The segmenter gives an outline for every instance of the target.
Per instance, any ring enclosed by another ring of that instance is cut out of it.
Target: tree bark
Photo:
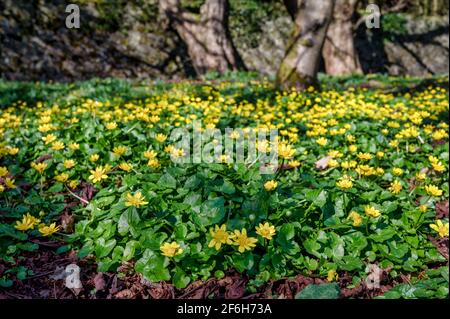
[[[200,10],[200,16],[197,16],[183,9],[180,4],[180,0],[159,0],[160,10],[185,43],[194,68],[198,75],[202,75],[210,71],[215,71],[222,73],[228,70],[232,70],[245,69],[244,64],[235,47],[234,46],[228,31],[228,4],[227,0],[206,0]]]
[[[354,41],[352,17],[353,18],[358,0],[336,0],[333,12],[333,17],[327,32],[322,53],[324,60],[326,73],[335,76],[355,74],[361,74],[362,71],[359,59],[355,48]]]
[[[311,86],[317,86],[317,75],[321,53],[325,37],[333,12],[334,0],[285,0],[284,2],[288,10],[294,18],[294,30],[288,43],[284,59],[282,61],[277,74],[277,83],[280,88],[284,89],[295,87],[300,90],[304,90]]]

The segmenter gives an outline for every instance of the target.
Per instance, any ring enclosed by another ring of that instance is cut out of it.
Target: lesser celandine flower
[[[7,178],[4,179],[4,183],[7,187],[12,189],[16,188],[15,181],[16,180],[7,177]]]
[[[131,171],[132,167],[132,165],[128,163],[124,162],[120,163],[118,167],[123,170],[127,172]]]
[[[93,181],[93,183],[96,183],[108,178],[106,171],[102,166],[99,166],[94,169],[96,170],[90,170],[91,176],[90,174],[89,179]]]
[[[442,196],[443,191],[436,186],[434,185],[426,185],[425,187],[425,191],[426,191],[428,195],[436,197]]]
[[[276,188],[278,184],[277,182],[273,180],[271,180],[267,181],[264,185],[264,188],[268,191],[274,190]]]
[[[48,166],[47,163],[43,162],[39,163],[33,163],[35,162],[31,163],[31,167],[41,174],[42,174],[47,167]]]
[[[226,225],[224,224],[219,227],[217,224],[214,228],[210,228],[210,234],[212,238],[208,245],[209,248],[213,247],[217,250],[221,250],[220,249],[223,244],[232,244],[231,237],[229,233],[227,232]]]
[[[149,167],[154,168],[158,168],[160,165],[160,163],[158,159],[150,159],[147,164]]]
[[[341,177],[336,183],[337,186],[342,189],[348,189],[352,188],[353,184],[352,182],[352,178],[349,176],[345,175]]]
[[[332,269],[328,271],[327,276],[327,281],[332,282],[336,280],[338,280],[339,277],[335,269]]]
[[[113,153],[118,156],[120,156],[124,154],[127,150],[127,147],[123,146],[118,146],[113,148]]]
[[[149,150],[144,152],[144,157],[146,157],[148,159],[152,159],[156,158],[157,154],[158,153],[153,150]]]
[[[390,185],[389,190],[394,194],[398,194],[400,193],[402,189],[402,185],[401,184],[398,180],[394,180]]]
[[[247,250],[252,250],[256,245],[257,239],[253,237],[249,237],[248,238],[246,229],[242,229],[241,231],[237,230],[234,231],[232,239],[233,239],[233,244],[237,246],[238,246],[238,250],[241,254]]]
[[[363,153],[361,152],[357,154],[357,156],[360,160],[367,161],[372,159],[372,155],[369,153]]]
[[[271,240],[274,235],[275,235],[276,231],[274,226],[269,224],[268,222],[263,223],[265,224],[260,223],[255,229],[257,234],[266,239]]]
[[[156,134],[155,139],[157,141],[160,143],[164,143],[162,142],[166,141],[167,137],[167,135],[160,133],[158,134]]]
[[[67,169],[69,169],[75,166],[76,162],[74,160],[70,159],[66,160],[63,163],[64,167]]]
[[[182,254],[183,250],[180,245],[176,242],[175,241],[171,243],[165,243],[159,247],[162,253],[162,255],[169,257],[174,257],[174,256]]]
[[[95,162],[99,160],[100,156],[97,154],[94,154],[90,155],[89,159],[91,162]]]
[[[59,182],[63,183],[67,181],[69,177],[69,174],[65,173],[61,173],[61,174],[55,176],[55,180]]]
[[[29,229],[33,229],[35,225],[36,225],[41,221],[28,213],[26,215],[22,216],[22,220],[20,221],[16,221],[16,223],[15,228],[21,231],[25,231]]]
[[[316,139],[316,143],[321,146],[325,146],[328,142],[329,141],[325,138],[323,137],[319,137],[321,138]]]
[[[137,191],[134,195],[131,195],[129,192],[126,196],[126,200],[125,205],[127,206],[131,206],[138,207],[147,205],[148,203],[145,199],[141,192]]]
[[[354,211],[353,211],[348,215],[348,219],[352,220],[353,224],[351,224],[355,227],[359,227],[362,223],[363,220],[362,219],[361,215]]]
[[[57,136],[53,134],[49,134],[43,137],[42,136],[42,140],[46,143],[44,144],[48,144],[54,142],[57,138]]]
[[[435,224],[431,224],[429,225],[430,227],[431,228],[438,233],[440,237],[448,237],[449,235],[449,223],[443,223],[442,220],[437,220]]]
[[[392,173],[396,176],[401,176],[403,173],[403,169],[396,167],[392,169]]]
[[[117,128],[117,123],[115,122],[109,122],[106,124],[106,128],[109,130],[113,130]]]
[[[57,141],[52,143],[52,149],[56,151],[58,151],[64,149],[65,146],[63,142],[61,141]]]
[[[6,176],[9,172],[7,168],[5,167],[1,167],[0,165],[0,177],[2,177]]]
[[[378,210],[372,206],[366,206],[364,209],[366,215],[370,217],[376,218],[380,216],[381,214],[379,210]]]
[[[78,150],[80,147],[81,146],[77,143],[72,143],[68,145],[69,149],[73,151]]]
[[[296,151],[297,150],[293,149],[291,145],[284,144],[280,144],[278,148],[278,155],[283,159],[288,159],[292,158]]]
[[[61,226],[56,226],[56,223],[51,223],[50,225],[40,224],[38,229],[40,233],[44,236],[50,236],[55,233],[59,230]]]

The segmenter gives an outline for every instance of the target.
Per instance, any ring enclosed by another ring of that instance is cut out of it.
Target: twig
[[[71,195],[78,199],[82,202],[86,204],[90,204],[88,203],[90,202],[80,197],[71,191],[70,190],[66,185],[66,188]]]

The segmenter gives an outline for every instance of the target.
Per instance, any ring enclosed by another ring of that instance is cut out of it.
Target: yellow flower
[[[355,145],[351,145],[349,146],[349,150],[351,153],[355,153],[357,151],[358,147]]]
[[[99,155],[97,154],[94,154],[90,155],[89,159],[91,162],[95,162],[99,160]]]
[[[296,151],[297,150],[293,149],[291,145],[281,144],[278,148],[278,155],[283,159],[288,159],[292,158]]]
[[[327,276],[327,281],[331,282],[337,280],[338,280],[339,277],[336,271],[337,270],[332,269],[328,271]]]
[[[240,133],[236,131],[234,131],[230,133],[229,137],[232,139],[238,139],[240,137]]]
[[[5,178],[4,182],[7,187],[12,189],[17,187],[16,186],[15,183],[14,185],[15,180],[10,178]]]
[[[253,237],[249,237],[248,238],[246,229],[242,229],[241,231],[237,230],[234,231],[232,239],[233,239],[233,244],[237,246],[238,246],[238,251],[241,253],[245,252],[245,250],[250,250],[256,246],[257,239]]]
[[[182,253],[183,251],[183,250],[178,243],[174,242],[170,243],[165,243],[159,247],[162,253],[162,255],[169,257],[173,257]]]
[[[158,141],[159,143],[163,143],[167,138],[167,136],[161,133],[157,134],[156,133],[155,140]]]
[[[276,231],[274,226],[269,224],[268,222],[267,222],[263,224],[261,223],[257,226],[256,227],[256,233],[266,239],[271,240],[274,235],[275,235]]]
[[[109,130],[113,130],[117,128],[117,123],[115,122],[109,122],[106,124],[106,128]]]
[[[42,174],[47,167],[47,165],[45,162],[37,163],[33,163],[35,162],[31,163],[31,167],[37,171],[41,174]]]
[[[435,163],[432,163],[432,166],[434,170],[438,172],[442,172],[445,171],[445,166],[441,163],[443,162],[439,162]]]
[[[428,210],[428,206],[423,204],[424,205],[420,205],[419,208],[419,210],[422,212],[426,212]]]
[[[339,179],[336,183],[337,186],[342,189],[348,189],[352,188],[353,184],[351,178],[349,176],[345,175]]]
[[[113,148],[113,153],[118,156],[120,156],[124,154],[127,150],[127,147],[123,146],[118,146]]]
[[[8,151],[9,155],[14,155],[18,153],[19,152],[19,148],[13,147],[15,148],[9,148],[9,149]]]
[[[159,159],[150,159],[147,164],[149,167],[154,168],[158,168],[160,165],[159,161],[157,160]]]
[[[267,191],[271,191],[275,189],[275,187],[276,189],[278,184],[277,182],[273,180],[271,180],[267,181],[264,185],[264,187]]]
[[[328,142],[328,140],[326,138],[322,137],[321,137],[317,139],[316,138],[316,142],[318,145],[325,146]]]
[[[353,211],[348,215],[348,219],[352,220],[354,228],[355,227],[359,227],[362,223],[363,220],[362,219],[361,215],[354,211]]]
[[[210,228],[210,233],[212,237],[211,241],[209,242],[208,247],[215,247],[216,250],[220,250],[222,244],[232,244],[231,237],[229,233],[227,232],[225,223],[219,227],[218,225],[215,225],[215,228]]]
[[[394,194],[399,194],[402,189],[402,187],[401,183],[397,180],[393,181],[390,185],[389,190]]]
[[[46,143],[44,144],[48,144],[53,142],[58,138],[53,134],[49,134],[43,137],[42,136],[42,140]]]
[[[382,214],[377,209],[371,206],[366,206],[364,209],[365,213],[370,217],[376,218],[380,216]]]
[[[35,225],[39,223],[41,221],[40,220],[33,216],[28,213],[22,217],[22,221],[16,221],[15,229],[22,231],[25,231],[29,229],[33,229]]]
[[[395,167],[395,168],[392,169],[393,174],[396,176],[401,176],[403,173],[403,169]]]
[[[64,149],[64,147],[65,147],[63,142],[59,141],[55,141],[57,142],[53,142],[52,147],[53,150],[58,151]]]
[[[93,183],[95,183],[99,182],[104,179],[107,179],[108,177],[106,173],[106,171],[102,166],[98,166],[95,170],[90,170],[91,176],[90,174],[89,179],[93,181]]]
[[[356,139],[355,138],[353,135],[350,134],[346,136],[346,140],[349,142],[355,142]]]
[[[132,196],[129,192],[126,196],[127,200],[125,203],[126,207],[130,206],[139,207],[147,204],[149,203],[145,201],[145,197],[143,196],[141,192],[137,192],[133,195]]]
[[[78,181],[76,180],[71,180],[69,183],[69,187],[73,189],[75,189],[78,185]]]
[[[372,159],[372,155],[369,153],[363,153],[361,152],[357,154],[357,156],[360,160],[364,160],[365,161],[370,160]]]
[[[418,181],[422,181],[426,179],[426,173],[423,173],[420,172],[416,173],[416,178]]]
[[[59,182],[63,183],[67,181],[69,177],[69,174],[65,173],[62,173],[60,174],[56,176],[55,175],[55,180]]]
[[[379,158],[383,158],[385,154],[384,152],[380,151],[379,150],[376,154],[377,157]]]
[[[5,167],[0,166],[0,177],[2,177],[6,176],[9,172],[7,168]]]
[[[425,187],[425,191],[426,191],[428,195],[436,197],[442,196],[443,191],[436,186],[434,185],[426,185]]]
[[[436,223],[437,224],[430,224],[429,226],[438,233],[440,237],[448,237],[449,235],[449,223],[444,224],[441,220],[437,220]]]
[[[132,165],[125,162],[119,164],[119,168],[127,172],[131,171],[132,167],[133,167]]]
[[[175,148],[173,148],[171,152],[171,155],[176,158],[185,156],[185,152],[184,149],[180,148],[179,149]]]
[[[69,149],[73,151],[78,150],[80,147],[81,146],[77,143],[72,143],[68,145]]]
[[[67,169],[69,169],[75,166],[76,162],[74,160],[68,159],[70,160],[65,160],[63,163],[64,167]]]
[[[56,226],[56,223],[51,223],[51,224],[47,226],[44,224],[40,224],[38,230],[39,228],[39,232],[44,236],[50,236],[56,232],[60,229],[60,226]]]
[[[288,162],[288,165],[293,168],[296,168],[300,166],[302,164],[298,161],[296,160],[292,160]]]
[[[145,151],[144,153],[144,157],[146,157],[148,159],[152,159],[156,158],[157,154],[154,150],[148,150],[150,151]]]
[[[5,191],[5,187],[4,186],[0,184],[0,193],[4,192]]]

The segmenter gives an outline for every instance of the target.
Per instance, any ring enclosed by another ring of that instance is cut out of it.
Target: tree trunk
[[[333,13],[333,18],[328,28],[322,53],[324,60],[326,73],[334,76],[356,74],[361,74],[362,71],[359,59],[355,49],[354,40],[352,19],[355,12],[358,0],[336,0]]]
[[[325,37],[333,12],[334,0],[285,0],[284,2],[288,10],[293,17],[295,26],[286,50],[285,56],[281,63],[280,67],[277,74],[277,83],[280,88],[284,89],[295,87],[300,90],[304,90],[311,86],[317,86],[317,75],[321,53]]]
[[[206,0],[200,10],[200,17],[181,9],[180,0],[159,0],[160,11],[169,19],[169,22],[185,43],[194,68],[197,74],[200,75],[210,71],[215,71],[222,73],[228,70],[232,70],[245,69],[243,62],[233,44],[228,31],[228,4],[227,0]]]

